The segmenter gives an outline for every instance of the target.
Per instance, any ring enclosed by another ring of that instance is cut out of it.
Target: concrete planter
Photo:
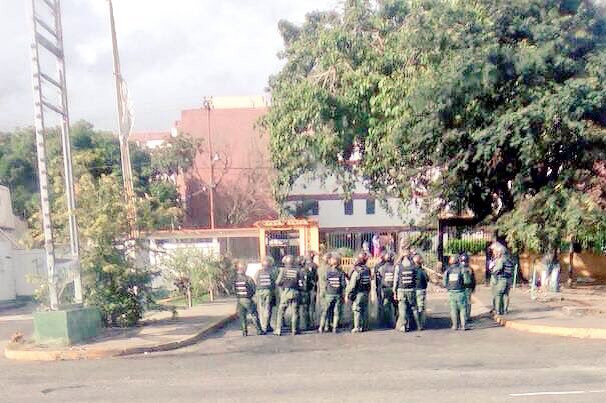
[[[85,308],[74,308],[56,311],[39,312],[35,312],[33,316],[34,322],[34,337],[37,344],[66,346],[82,342],[98,335],[102,325],[100,312],[97,308],[87,307]]]

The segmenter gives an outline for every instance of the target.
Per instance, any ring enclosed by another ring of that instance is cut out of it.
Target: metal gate
[[[273,258],[276,263],[279,264],[284,256],[288,255],[299,256],[300,254],[299,239],[299,231],[272,231],[267,233],[266,234],[266,253]]]

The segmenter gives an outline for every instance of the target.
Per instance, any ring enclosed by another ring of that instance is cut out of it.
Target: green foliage
[[[204,295],[210,293],[214,295],[219,294],[230,294],[232,291],[232,282],[234,271],[232,267],[231,259],[207,254],[198,248],[192,247],[180,247],[173,250],[167,251],[161,262],[162,270],[168,279],[173,281],[178,290],[185,296],[190,290],[192,298],[196,298],[200,299]]]
[[[475,255],[479,254],[484,253],[489,243],[488,241],[481,239],[450,239],[446,244],[444,248],[444,252],[448,255],[452,255],[459,254],[465,252],[470,255]]]
[[[121,174],[119,141],[110,133],[96,131],[91,124],[81,121],[72,125],[71,132],[73,167],[77,206],[77,217],[80,234],[80,251],[86,302],[101,308],[107,325],[131,326],[141,318],[144,306],[150,299],[149,284],[152,274],[148,268],[138,267],[133,261],[140,246],[126,242],[129,230]],[[130,148],[138,215],[137,226],[142,231],[179,226],[183,215],[179,194],[173,176],[173,167],[183,170],[190,169],[196,151],[186,149],[193,143],[184,136],[183,140],[169,140],[169,144],[152,153],[131,143]],[[30,246],[41,246],[43,240],[39,203],[34,136],[32,128],[16,131],[0,137],[0,183],[7,184],[11,189],[15,210],[30,222]],[[47,143],[54,233],[57,245],[66,244],[68,237],[67,222],[68,218],[64,190],[60,137],[57,129],[50,129]],[[41,299],[48,293],[43,284],[39,289]],[[67,292],[62,294],[65,303],[72,295]]]
[[[188,135],[181,134],[181,135],[169,138],[162,144],[154,149],[151,154],[152,168],[156,175],[175,175],[187,170],[193,166],[197,154],[202,151],[202,144],[201,140]]]
[[[339,254],[342,257],[350,258],[354,256],[354,252],[355,253],[353,249],[345,247],[342,247],[335,250],[335,252]]]
[[[371,1],[353,0],[345,2],[343,13],[323,12],[309,14],[302,27],[283,22],[279,25],[285,42],[283,70],[269,81],[273,107],[261,122],[271,135],[272,161],[279,175],[275,184],[275,197],[281,202],[298,176],[323,166],[348,186],[348,172],[365,180],[379,197],[398,197],[407,204],[419,192],[430,219],[446,206],[456,211],[470,208],[479,221],[495,222],[511,243],[534,250],[544,250],[568,238],[585,238],[605,227],[606,215],[588,191],[596,185],[596,163],[606,158],[606,20],[590,1],[546,0],[457,0],[383,1],[374,6]],[[363,159],[354,166],[339,163],[338,155],[347,160],[357,143],[362,147]]]

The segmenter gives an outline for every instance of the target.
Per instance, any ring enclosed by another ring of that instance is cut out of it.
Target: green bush
[[[489,243],[488,241],[481,239],[450,239],[446,244],[444,250],[446,255],[450,255],[459,254],[465,252],[470,255],[474,255],[482,253],[485,251]]]
[[[132,261],[125,256],[124,251],[114,247],[105,245],[105,247],[98,247],[83,256],[83,264],[85,279],[85,299],[87,304],[98,307],[107,326],[127,327],[136,325],[143,315],[144,307],[151,299],[150,285],[151,274],[147,269],[135,267]]]

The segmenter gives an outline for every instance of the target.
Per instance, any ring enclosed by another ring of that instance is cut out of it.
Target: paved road
[[[33,327],[31,313],[35,307],[33,304],[28,304],[22,307],[14,309],[9,309],[0,311],[0,351],[3,351],[5,345],[12,336],[18,331],[27,336],[33,333]],[[0,385],[1,383],[1,376],[0,378]]]
[[[402,335],[392,331],[375,331],[358,335],[344,333],[337,335],[266,336],[241,338],[235,323],[199,344],[182,350],[133,357],[94,361],[39,363],[15,363],[0,358],[0,402],[22,402],[245,402],[262,401],[291,402],[328,401],[369,402],[389,400],[393,402],[605,402],[606,395],[606,343],[525,334],[497,327],[486,317],[475,322],[476,329],[468,332],[453,332],[447,329],[446,306],[443,296],[435,296],[429,306],[435,311],[430,330]]]

